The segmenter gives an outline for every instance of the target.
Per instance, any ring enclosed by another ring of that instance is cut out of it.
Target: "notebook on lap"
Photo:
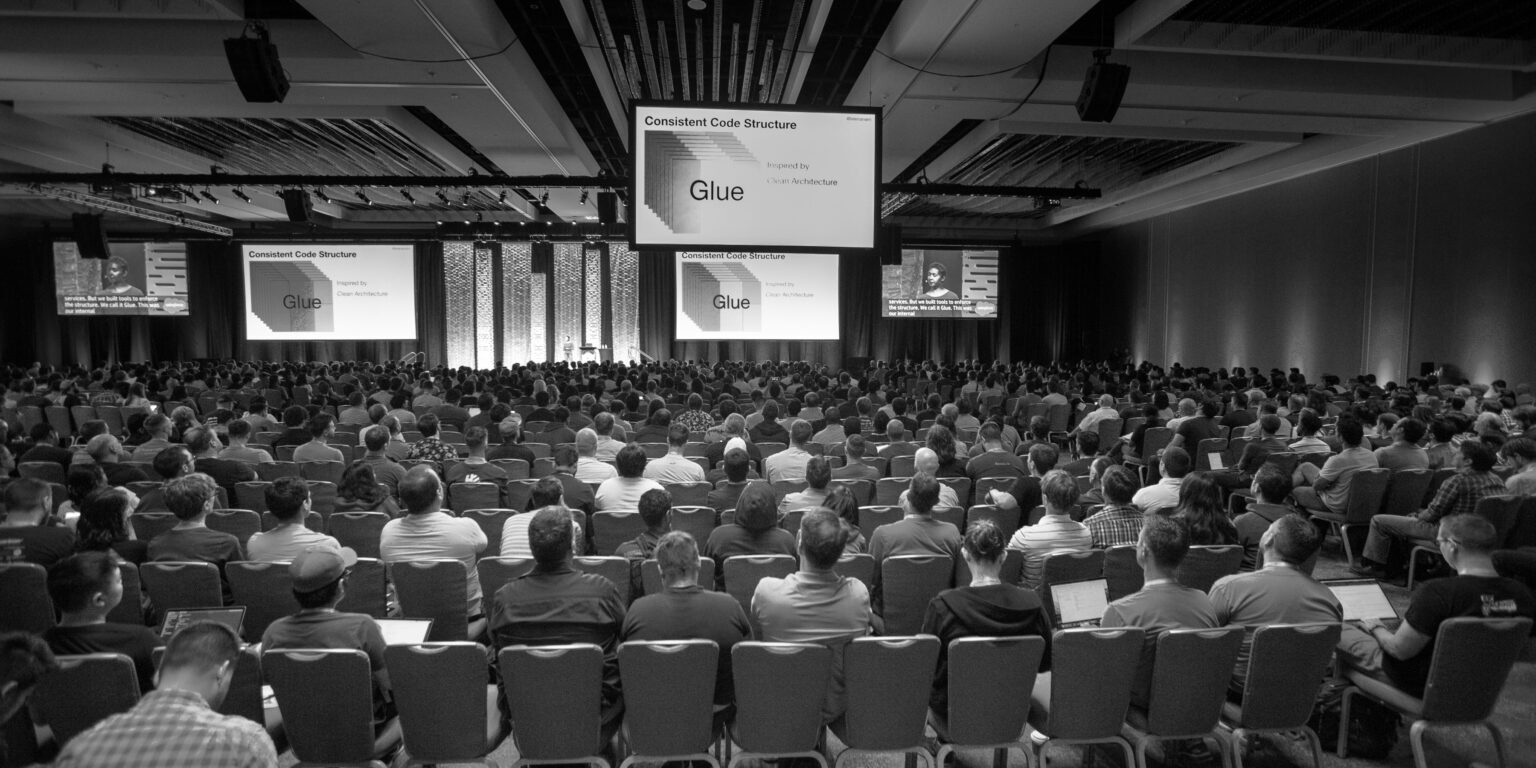
[[[1081,581],[1058,583],[1050,585],[1054,626],[1062,630],[1078,627],[1098,627],[1108,605],[1107,592],[1107,579],[1096,578]]]
[[[160,630],[160,638],[166,642],[180,629],[192,623],[202,621],[212,621],[228,627],[238,634],[240,633],[246,608],[240,605],[222,608],[176,609],[167,611]]]

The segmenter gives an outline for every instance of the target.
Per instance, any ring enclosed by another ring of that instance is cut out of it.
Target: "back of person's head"
[[[1028,459],[1030,465],[1036,473],[1042,476],[1054,469],[1059,457],[1059,451],[1054,445],[1047,443],[1036,443],[1029,448]]]
[[[577,449],[569,445],[562,445],[555,447],[552,451],[552,458],[556,467],[565,468],[574,468],[577,464],[579,459]]]
[[[989,421],[981,425],[978,433],[979,437],[983,443],[990,445],[1001,442],[1002,436],[1002,428],[997,422]]]
[[[283,410],[283,419],[284,425],[290,428],[297,428],[303,425],[308,417],[308,412],[303,406],[295,405],[291,405]]]
[[[93,463],[71,465],[66,476],[66,486],[68,498],[77,508],[90,493],[107,486],[107,481],[104,471],[101,466]]]
[[[97,595],[103,595],[104,602],[98,608],[104,612],[114,607],[116,600],[112,599],[111,587],[119,571],[118,566],[107,552],[101,551],[79,552],[63,559],[49,568],[47,579],[47,590],[55,608],[65,613],[74,613],[86,610]],[[121,599],[120,590],[115,598]]]
[[[82,550],[108,550],[114,543],[128,539],[128,525],[125,517],[132,512],[131,497],[125,489],[107,486],[92,492],[79,504],[80,516],[76,524],[78,547]]]
[[[33,478],[18,478],[7,485],[4,492],[5,512],[35,511],[39,510],[45,512],[49,511],[43,508],[47,505],[51,494],[50,486],[46,482]]]
[[[1461,444],[1461,454],[1467,461],[1471,470],[1477,472],[1487,472],[1492,470],[1497,461],[1497,454],[1495,449],[1481,440],[1468,439]]]
[[[940,496],[939,484],[934,475],[926,472],[917,472],[911,479],[907,493],[907,503],[913,513],[925,515],[929,514],[936,505]]]
[[[210,674],[227,664],[232,666],[241,651],[241,641],[235,631],[220,623],[209,621],[198,621],[187,625],[176,632],[167,644],[160,668],[162,677],[177,671],[184,671],[200,674]]]
[[[726,452],[723,462],[726,478],[731,482],[741,482],[745,480],[750,468],[750,456],[746,451],[739,449],[734,449]]]
[[[1189,535],[1185,522],[1175,517],[1155,514],[1146,516],[1140,536],[1140,543],[1148,559],[1165,572],[1171,573],[1181,564],[1189,548]]]
[[[530,503],[533,509],[549,506],[557,506],[562,504],[564,486],[559,479],[552,476],[548,476],[538,479],[530,494]]]
[[[273,481],[265,490],[264,494],[268,509],[278,521],[289,522],[297,519],[305,503],[310,497],[308,485],[304,479],[296,477],[281,477]]]
[[[733,413],[725,418],[723,425],[725,433],[733,435],[742,435],[746,434],[745,417],[738,413]]]
[[[0,721],[12,714],[43,676],[57,669],[59,665],[46,641],[37,635],[24,632],[0,633]]]
[[[208,451],[212,444],[212,430],[204,427],[194,427],[183,433],[183,442],[187,449],[195,456]]]
[[[398,482],[398,492],[401,502],[405,505],[408,512],[414,514],[436,511],[441,495],[441,481],[433,470],[425,466],[416,466],[407,471],[406,475]]]
[[[620,449],[615,459],[615,463],[619,476],[625,478],[637,478],[642,477],[647,463],[647,457],[644,449],[636,443],[629,443]]]
[[[1409,443],[1416,444],[1420,442],[1424,437],[1427,431],[1427,427],[1421,420],[1410,417],[1399,420],[1396,424],[1397,429],[1399,429],[1403,439]]]
[[[969,554],[972,560],[983,563],[997,563],[1003,555],[1007,541],[1000,528],[992,520],[983,519],[972,522],[967,528],[961,543],[964,551]]]
[[[813,434],[813,429],[811,423],[802,419],[796,419],[790,426],[789,432],[792,443],[798,445],[802,445],[808,442],[811,438]]]
[[[368,451],[376,453],[384,450],[388,443],[390,438],[390,432],[386,427],[375,425],[369,427],[363,431],[363,438],[364,444]]]
[[[468,428],[464,434],[465,442],[467,447],[472,454],[481,452],[485,449],[488,438],[488,434],[485,428],[478,426]]]
[[[1192,510],[1205,515],[1226,515],[1222,506],[1222,489],[1207,472],[1192,472],[1186,476],[1179,488],[1179,503],[1177,508],[1181,511]]]
[[[594,456],[596,451],[597,436],[597,432],[590,428],[583,428],[577,432],[574,441],[576,452],[581,456]]]
[[[1263,435],[1276,435],[1280,429],[1282,421],[1278,415],[1274,414],[1266,414],[1258,418]]]
[[[865,453],[867,443],[863,435],[853,434],[848,437],[845,447],[845,455],[850,459],[863,457]]]
[[[1171,478],[1181,478],[1188,474],[1192,468],[1192,462],[1189,453],[1180,447],[1170,447],[1163,450],[1161,461],[1161,471],[1164,476]]]
[[[320,439],[324,438],[332,427],[335,421],[334,417],[327,413],[320,413],[309,418],[307,425],[307,429],[312,439]]]
[[[386,415],[377,420],[377,424],[387,429],[391,437],[401,433],[402,427],[400,420],[396,417],[391,415]]]
[[[905,435],[905,426],[903,422],[898,419],[890,419],[886,425],[886,433],[889,440],[893,442],[902,440]]]
[[[845,436],[854,436],[860,433],[862,424],[860,419],[856,416],[851,416],[842,420],[841,423]],[[837,423],[833,421],[829,423]]]
[[[1270,538],[1270,544],[1283,562],[1294,566],[1302,564],[1316,553],[1322,544],[1322,537],[1314,524],[1306,518],[1294,513],[1289,513],[1275,520],[1266,532],[1266,537]]]
[[[250,423],[241,419],[234,419],[226,425],[227,434],[231,441],[247,439],[250,437],[252,430]]]
[[[216,499],[218,487],[214,480],[206,474],[194,472],[168,481],[164,484],[162,492],[165,504],[178,519],[186,521],[195,519],[206,510],[211,508],[211,503]]]
[[[1203,399],[1200,405],[1200,409],[1201,415],[1207,418],[1213,418],[1220,413],[1222,406],[1221,401],[1216,398],[1212,397]]]
[[[671,423],[671,411],[664,407],[657,407],[656,401],[652,401],[652,412],[647,421],[652,425],[662,427],[668,427]]]
[[[439,425],[439,418],[434,414],[428,413],[419,417],[417,421],[417,430],[425,437],[432,437],[438,435]]]
[[[547,506],[537,511],[529,524],[528,534],[530,548],[536,562],[546,566],[557,565],[567,560],[572,555],[573,539],[573,519],[569,511],[559,506]]]
[[[1364,427],[1358,420],[1348,416],[1340,416],[1337,425],[1338,436],[1346,447],[1356,447],[1360,445],[1364,437]]]
[[[269,405],[267,401],[263,396],[258,395],[251,398],[249,402],[249,412],[255,414],[265,414]]]
[[[1499,454],[1511,460],[1518,459],[1528,463],[1536,460],[1536,441],[1529,438],[1517,437],[1506,441]]]
[[[1079,454],[1085,457],[1097,455],[1099,448],[1099,434],[1095,431],[1081,432],[1078,437]]]
[[[806,465],[806,481],[810,489],[821,490],[826,488],[831,479],[831,469],[830,464],[824,456],[813,456]]]
[[[682,448],[688,441],[690,433],[688,428],[684,424],[678,423],[672,423],[668,429],[668,445],[674,448]]]
[[[610,435],[615,425],[615,420],[613,414],[607,411],[602,411],[593,416],[593,429],[597,435]]]
[[[1129,504],[1140,486],[1139,480],[1132,471],[1121,465],[1115,465],[1105,471],[1102,478],[1103,494],[1106,502],[1118,505],[1124,505]]]
[[[696,541],[689,533],[682,531],[669,531],[661,536],[657,544],[654,554],[665,582],[692,581],[696,579],[699,566],[699,551]]]
[[[1278,466],[1272,463],[1265,463],[1255,473],[1253,483],[1257,488],[1258,494],[1262,501],[1273,504],[1283,503],[1293,490],[1293,484],[1290,474],[1285,472]]]
[[[638,503],[638,513],[649,529],[656,529],[665,527],[672,504],[670,493],[666,490],[653,488],[642,494]]]
[[[830,510],[820,507],[808,509],[801,520],[799,535],[799,548],[805,559],[814,569],[823,570],[834,568],[841,556],[845,545],[845,531],[837,515]]]
[[[770,530],[778,524],[777,506],[778,501],[771,487],[766,483],[756,482],[745,487],[737,499],[735,520],[736,524],[753,532],[761,532]]]
[[[853,491],[848,486],[840,486],[833,489],[824,502],[824,506],[834,512],[841,519],[853,525],[857,525],[859,506],[859,502]]]
[[[1451,515],[1444,517],[1440,523],[1439,538],[1453,542],[1465,552],[1487,555],[1498,547],[1497,529],[1485,518],[1475,513]]]
[[[1077,504],[1080,494],[1076,481],[1069,473],[1063,470],[1050,470],[1041,480],[1042,496],[1047,505],[1049,510],[1062,514],[1069,512],[1073,506]]]
[[[1297,424],[1297,430],[1301,436],[1315,436],[1321,429],[1322,425],[1320,417],[1314,412],[1309,409],[1301,412]]]
[[[186,472],[188,464],[191,460],[191,454],[185,446],[173,445],[160,450],[152,460],[152,467],[162,479],[169,480],[180,476]]]

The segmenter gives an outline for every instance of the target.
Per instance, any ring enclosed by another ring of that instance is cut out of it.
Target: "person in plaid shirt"
[[[1135,475],[1128,468],[1116,465],[1106,470],[1102,481],[1105,503],[1101,510],[1084,520],[1091,536],[1093,549],[1105,549],[1115,546],[1136,544],[1146,515],[1130,502],[1139,484]]]
[[[1478,502],[1484,497],[1504,494],[1507,490],[1503,480],[1491,471],[1496,464],[1496,454],[1493,448],[1479,440],[1468,439],[1461,444],[1457,464],[1458,471],[1443,483],[1427,507],[1414,516],[1377,515],[1372,518],[1360,565],[1350,567],[1357,574],[1380,578],[1399,568],[1414,546],[1436,547],[1435,539],[1440,521],[1446,517],[1474,512]]]
[[[278,760],[274,744],[261,725],[243,717],[219,714],[215,711],[229,691],[241,641],[230,628],[211,622],[196,622],[177,632],[169,643],[160,669],[158,687],[144,696],[130,711],[109,717],[68,742],[53,765],[70,768],[276,768]]]
[[[456,449],[440,440],[438,436],[439,421],[437,415],[428,413],[422,416],[416,426],[423,436],[421,440],[411,444],[407,459],[422,459],[436,462],[440,473],[443,462],[459,458]]]

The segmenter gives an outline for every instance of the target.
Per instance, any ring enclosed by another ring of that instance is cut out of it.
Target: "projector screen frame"
[[[626,233],[632,250],[780,252],[786,253],[871,252],[876,248],[880,223],[883,137],[882,109],[875,107],[833,107],[734,103],[705,101],[687,102],[652,99],[636,99],[631,101],[628,112],[629,124],[629,142],[631,165],[626,204]],[[868,246],[802,245],[775,243],[640,243],[637,238],[637,214],[641,171],[634,163],[639,136],[638,111],[646,107],[747,112],[756,111],[792,113],[842,114],[871,116],[874,120],[873,174],[868,215]]]

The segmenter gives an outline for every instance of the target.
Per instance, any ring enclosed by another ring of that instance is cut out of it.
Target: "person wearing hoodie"
[[[1050,670],[1050,620],[1035,591],[1000,582],[1001,561],[1005,551],[1006,539],[996,524],[986,519],[971,523],[963,538],[960,552],[972,575],[970,584],[945,590],[932,599],[927,607],[921,632],[937,636],[940,641],[939,659],[930,696],[930,707],[936,715],[947,719],[948,688],[947,651],[951,640],[972,636],[1039,636],[1045,638],[1047,645],[1040,667],[1041,672]]]
[[[778,500],[768,483],[752,483],[743,489],[737,500],[733,522],[720,525],[709,536],[704,549],[704,555],[715,560],[716,590],[724,591],[724,566],[726,558],[739,555],[781,555],[798,556],[794,534],[779,527]]]

